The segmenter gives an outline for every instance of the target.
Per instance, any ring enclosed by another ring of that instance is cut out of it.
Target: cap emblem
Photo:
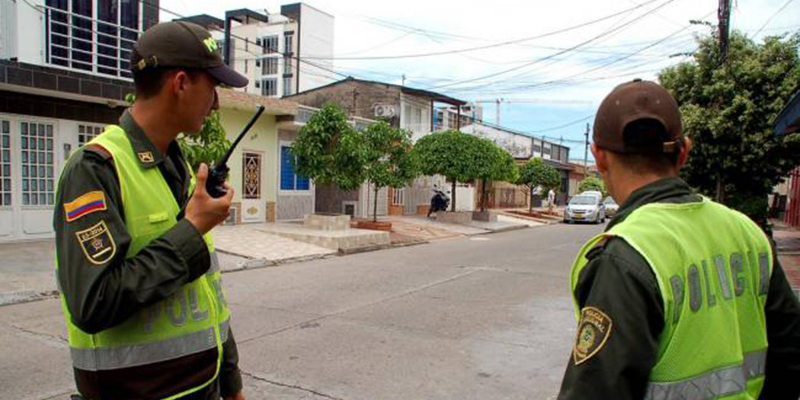
[[[203,40],[203,43],[206,47],[210,54],[211,53],[215,52],[218,48],[217,42],[212,37],[208,37]]]

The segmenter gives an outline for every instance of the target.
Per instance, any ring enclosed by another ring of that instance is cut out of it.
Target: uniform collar
[[[661,202],[679,202],[700,201],[703,199],[698,195],[696,195],[688,184],[680,178],[676,176],[671,176],[651,183],[634,190],[626,200],[620,207],[614,218],[607,226],[606,230],[610,229],[615,225],[621,222],[636,209],[647,204]]]
[[[144,168],[151,168],[156,166],[163,162],[165,157],[155,146],[146,135],[144,131],[137,123],[130,113],[130,109],[126,109],[120,118],[120,127],[126,132],[139,161]],[[168,153],[179,151],[176,141],[169,144]]]

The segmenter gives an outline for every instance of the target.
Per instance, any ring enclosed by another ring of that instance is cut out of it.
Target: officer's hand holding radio
[[[233,198],[234,190],[227,181],[224,185],[227,193],[217,199],[210,196],[206,189],[206,183],[208,176],[208,166],[202,163],[196,176],[196,183],[195,190],[186,207],[185,217],[201,234],[205,234],[217,225],[223,222],[229,216],[229,209]]]

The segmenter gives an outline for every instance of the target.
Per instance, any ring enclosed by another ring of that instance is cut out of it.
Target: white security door
[[[20,123],[19,148],[21,171],[21,203],[22,233],[26,236],[46,235],[52,233],[52,213],[55,197],[55,136],[53,124],[39,121],[22,120]]]
[[[261,191],[262,193],[261,176],[262,157],[260,153],[252,152],[244,152],[242,162],[242,181],[243,185],[242,196],[242,222],[263,222],[266,220],[265,209],[265,204],[262,200]]]
[[[11,120],[0,118],[0,240],[8,240],[14,233],[15,227],[13,206],[14,208],[14,185],[15,181],[12,177],[12,156],[11,133]]]

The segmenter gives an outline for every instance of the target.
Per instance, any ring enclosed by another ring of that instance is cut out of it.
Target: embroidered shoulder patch
[[[97,265],[101,265],[111,260],[116,252],[116,246],[113,238],[106,225],[105,221],[101,221],[87,229],[76,232],[76,236],[85,255],[90,262]]]
[[[586,307],[582,309],[580,321],[578,327],[578,332],[573,352],[573,358],[575,365],[579,365],[589,359],[600,351],[604,346],[611,333],[613,322],[605,313],[594,307]]]
[[[107,208],[104,192],[100,191],[92,191],[81,196],[69,203],[63,204],[67,222],[70,222],[76,220],[84,216],[97,211],[106,210]]]

